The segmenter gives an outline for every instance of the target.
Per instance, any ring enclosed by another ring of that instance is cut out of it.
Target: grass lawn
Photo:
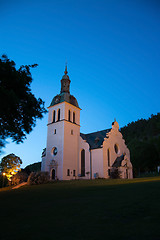
[[[0,191],[0,215],[1,219],[0,228],[0,240],[38,239],[51,240],[67,239],[82,240],[112,239],[125,240],[160,240],[160,177],[146,178],[128,180],[105,180],[101,179],[97,180],[75,181],[57,182],[44,185],[32,186],[25,186],[16,190]]]

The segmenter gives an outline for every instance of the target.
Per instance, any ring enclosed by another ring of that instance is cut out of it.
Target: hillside
[[[1,216],[1,226],[0,239],[8,240],[12,239],[17,240],[40,239],[53,240],[51,239],[66,240],[81,240],[114,239],[125,240],[123,239],[138,240],[142,240],[159,239],[160,233],[159,223],[160,209],[160,177],[152,178],[126,180],[107,180],[105,179],[77,181],[61,181],[43,185],[22,187],[16,190],[5,191],[0,193],[1,204],[0,208]]]
[[[140,173],[145,172],[156,171],[158,166],[160,165],[160,113],[157,113],[157,115],[153,115],[148,119],[141,119],[137,121],[129,123],[128,125],[120,129],[127,145],[130,150],[131,156],[131,161],[133,165],[134,170],[134,174],[135,176],[139,174]]]

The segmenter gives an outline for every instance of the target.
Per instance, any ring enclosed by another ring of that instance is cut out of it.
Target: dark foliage
[[[110,173],[110,178],[115,179],[121,178],[120,177],[120,170],[119,172],[118,168],[113,168]]]
[[[135,122],[133,122],[122,128],[121,131],[127,145],[130,150],[131,156],[131,161],[133,165],[134,173],[135,176],[141,174],[139,173],[156,171],[158,166],[160,165],[160,113],[157,113],[157,115],[151,115],[150,119],[144,120],[146,119],[141,119]]]
[[[27,183],[29,184],[27,185],[34,185],[48,183],[49,181],[49,176],[48,172],[33,172],[29,175],[28,179]]]
[[[31,92],[32,75],[31,76],[30,68],[34,68],[38,64],[21,66],[18,70],[15,67],[15,62],[7,58],[4,54],[0,60],[0,100],[1,104],[0,109],[0,147],[5,147],[5,139],[9,137],[17,143],[24,142],[22,141],[26,138],[26,134],[29,134],[32,130],[36,123],[36,119],[40,119],[43,117],[43,113],[46,113],[46,109],[44,107],[44,103],[41,98],[36,99],[36,98]]]
[[[28,174],[26,172],[22,171],[19,172],[14,175],[13,176],[11,180],[12,180],[12,184],[15,185],[17,185],[23,182],[27,182],[28,176]]]
[[[24,170],[28,175],[32,172],[36,172],[41,171],[41,162],[36,162],[38,163],[34,163],[29,165],[24,168]]]
[[[1,173],[0,178],[0,188],[8,186],[9,182],[8,183],[8,179],[5,175],[4,177]]]

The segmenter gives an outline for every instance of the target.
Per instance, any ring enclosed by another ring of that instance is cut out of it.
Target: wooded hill
[[[157,171],[157,166],[160,166],[160,113],[157,113],[157,115],[153,115],[148,119],[141,119],[137,121],[129,123],[128,125],[124,127],[120,130],[130,151],[131,157],[131,161],[133,166],[134,176],[141,174],[139,173],[149,172],[153,172]]]

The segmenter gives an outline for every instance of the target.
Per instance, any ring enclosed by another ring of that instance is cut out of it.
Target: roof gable
[[[103,143],[105,136],[106,138],[106,133],[110,132],[112,130],[110,129],[106,129],[104,130],[95,132],[87,134],[80,133],[80,135],[84,141],[85,139],[86,141],[90,146],[91,149],[94,149],[101,148],[101,146]]]

